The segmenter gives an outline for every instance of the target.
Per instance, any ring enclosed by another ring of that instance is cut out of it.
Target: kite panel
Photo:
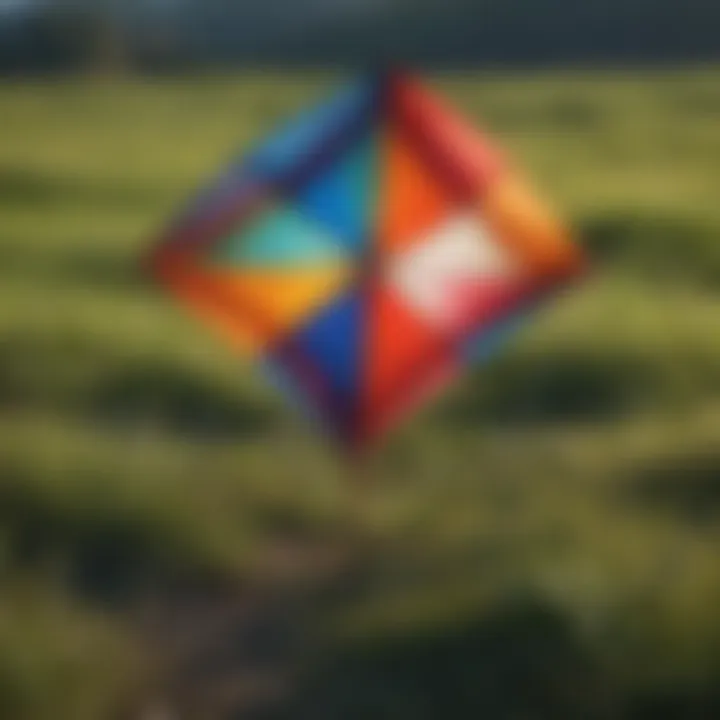
[[[503,171],[505,163],[500,153],[489,141],[435,95],[414,80],[405,75],[396,75],[391,79],[390,110],[393,118],[413,140],[437,173],[451,186],[458,197],[467,201],[478,200]]]
[[[394,291],[382,281],[378,281],[370,290],[364,363],[363,393],[364,403],[361,424],[362,437],[374,433],[384,417],[397,405],[402,404],[415,386],[423,386],[425,375],[434,375],[433,368],[454,364],[452,349],[443,333],[414,313]]]
[[[312,365],[316,374],[324,379],[323,394],[318,400],[344,437],[349,440],[354,432],[359,404],[362,363],[362,343],[364,331],[364,307],[360,294],[353,292],[324,308],[282,346],[281,353],[286,360],[301,357],[306,365]],[[317,391],[317,382],[305,391]],[[306,377],[306,373],[295,380],[301,384]]]
[[[214,211],[232,198],[249,189],[254,189],[258,183],[257,179],[249,172],[249,168],[241,161],[234,161],[224,173],[215,179],[210,181],[205,188],[198,192],[177,219],[175,226],[180,227],[210,216]]]
[[[202,194],[187,213],[182,214],[161,239],[158,252],[186,251],[209,244],[219,237],[229,232],[246,217],[250,216],[267,202],[268,192],[266,186],[254,179],[242,177],[236,180],[230,178],[223,180],[221,184]]]
[[[250,212],[284,187],[285,182],[289,179],[296,182],[315,167],[331,161],[335,152],[342,152],[346,144],[350,144],[355,136],[367,132],[377,108],[377,88],[369,80],[363,80],[336,92],[330,99],[284,123],[258,149],[232,164],[218,179],[210,183],[189,203],[189,207],[174,221],[161,242],[168,245],[203,244],[229,232]]]
[[[506,176],[489,190],[482,204],[481,211],[486,221],[496,234],[503,241],[528,265],[535,276],[547,276],[554,277],[573,274],[579,271],[581,263],[579,250],[571,243],[568,233],[554,216],[550,210],[524,182],[515,176]]]
[[[383,151],[383,162],[378,235],[380,250],[386,252],[401,250],[425,235],[435,226],[440,224],[446,216],[456,210],[456,205],[447,187],[439,181],[403,132],[391,126],[386,133]]]
[[[248,158],[249,167],[261,178],[282,184],[291,178],[291,184],[340,153],[358,136],[367,130],[374,118],[377,108],[377,89],[374,83],[363,80],[347,88],[339,90],[327,101],[301,114],[291,121],[285,124]]]
[[[349,270],[345,265],[337,264],[323,267],[287,271],[281,270],[264,270],[237,272],[231,271],[203,272],[205,286],[215,294],[224,298],[234,310],[242,323],[248,317],[252,325],[260,327],[262,339],[276,342],[281,335],[294,329],[315,312],[337,293],[341,292],[346,286],[349,278]]]
[[[255,318],[250,313],[239,312],[234,299],[223,294],[222,289],[218,287],[204,275],[182,263],[162,262],[155,265],[155,270],[159,278],[171,288],[179,299],[184,302],[193,313],[219,331],[237,350],[248,355],[256,355],[270,340],[272,333],[264,324],[262,318]]]
[[[369,135],[351,146],[342,157],[307,182],[300,190],[297,197],[298,206],[302,212],[328,230],[344,249],[356,255],[364,254],[372,233],[378,185],[377,169],[377,143],[374,136]]]
[[[264,213],[251,222],[237,230],[233,235],[213,245],[207,257],[211,264],[239,269],[290,269],[294,268],[303,269],[335,263],[343,260],[343,254],[334,239],[320,227],[312,223],[291,207],[280,207]]]
[[[383,405],[378,405],[372,413],[366,417],[363,433],[356,445],[356,449],[363,450],[387,433],[405,418],[433,399],[443,390],[456,380],[462,368],[451,354],[442,354],[428,359],[427,363],[417,375],[414,381],[399,385]]]
[[[472,213],[458,213],[416,245],[393,259],[389,272],[392,285],[414,311],[441,331],[453,333],[502,311],[506,296],[515,294],[522,279],[522,270],[502,245],[499,245]]]

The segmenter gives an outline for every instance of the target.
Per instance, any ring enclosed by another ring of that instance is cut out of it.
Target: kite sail
[[[567,232],[488,137],[479,132],[416,78],[398,72],[360,79],[286,125],[207,187],[165,234],[152,254],[155,276],[265,369],[272,378],[349,451],[362,452],[423,400],[459,375],[468,363],[491,354],[524,315],[582,271],[583,259]]]

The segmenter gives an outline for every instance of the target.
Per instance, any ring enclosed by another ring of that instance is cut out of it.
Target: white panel
[[[464,287],[480,285],[484,282],[495,283],[511,280],[518,275],[519,269],[513,258],[492,236],[481,220],[470,213],[455,216],[427,237],[393,259],[389,271],[390,283],[408,305],[427,319],[438,324],[452,323],[462,309],[457,306]]]

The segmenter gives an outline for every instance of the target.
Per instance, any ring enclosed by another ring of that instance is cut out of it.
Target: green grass
[[[317,619],[316,634],[328,638],[328,668],[320,661],[290,711],[292,717],[493,717],[710,717],[720,709],[720,361],[720,75],[714,69],[646,74],[570,73],[529,77],[469,75],[434,78],[450,97],[494,133],[574,222],[595,263],[594,276],[528,325],[504,352],[392,438],[373,463],[374,480],[360,508],[342,469],[243,363],[142,275],[141,259],[153,236],[195,186],[282,118],[323,91],[328,78],[259,75],[160,81],[17,83],[0,86],[0,570],[0,715],[14,719],[111,718],[153,680],[155,659],[133,622],[136,608],[199,585],[239,585],[256,569],[264,547],[279,533],[339,546],[360,534],[365,568],[356,590]]]

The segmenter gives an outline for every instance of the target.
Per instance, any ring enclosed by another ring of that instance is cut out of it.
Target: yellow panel
[[[323,267],[308,269],[264,270],[237,272],[223,270],[209,273],[212,282],[240,313],[250,318],[252,324],[260,329],[260,334],[271,339],[292,330],[322,306],[329,302],[346,288],[352,274],[350,268],[343,264],[333,264]]]

